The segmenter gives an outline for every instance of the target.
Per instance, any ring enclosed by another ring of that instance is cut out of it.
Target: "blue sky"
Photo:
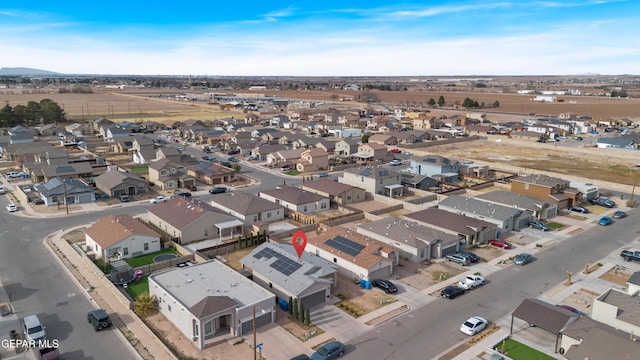
[[[432,75],[558,75],[591,73],[608,74],[640,74],[640,0],[477,1],[433,1],[392,3],[381,1],[296,1],[287,3],[274,1],[114,1],[98,2],[4,0],[0,5],[0,67],[28,67],[65,73],[90,74],[300,76],[409,76]]]

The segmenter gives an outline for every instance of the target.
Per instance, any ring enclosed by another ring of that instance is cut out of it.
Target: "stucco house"
[[[345,138],[336,142],[335,147],[334,154],[341,156],[350,156],[358,152],[358,147],[360,143],[360,139],[355,137],[351,138]]]
[[[255,322],[256,328],[276,321],[275,295],[261,287],[230,267],[215,260],[205,262],[181,268],[174,268],[149,275],[149,295],[157,297],[160,312],[188,339],[194,342],[195,346],[202,349],[230,336],[237,337],[251,334],[254,323],[253,313],[255,308]]]
[[[250,270],[253,277],[253,281],[275,294],[278,299],[288,301],[289,297],[297,299],[306,306],[311,307],[323,304],[330,299],[332,287],[337,284],[337,266],[331,262],[305,252],[299,259],[292,244],[266,243],[260,245],[249,254],[240,260],[244,270]]]
[[[464,239],[461,235],[454,234],[406,220],[393,217],[387,217],[379,220],[358,224],[355,229],[359,234],[396,248],[400,255],[413,262],[419,263],[425,260],[441,258],[449,254],[456,252]]]
[[[54,177],[51,180],[33,185],[34,190],[38,192],[40,198],[44,201],[47,206],[69,204],[76,204],[91,203],[95,202],[95,196],[93,188],[76,179],[59,177]]]
[[[496,225],[500,233],[526,228],[531,218],[531,213],[501,204],[491,203],[470,197],[451,195],[437,203],[439,209],[489,222]]]
[[[270,190],[262,191],[258,194],[259,197],[283,206],[285,209],[289,209],[301,213],[306,214],[319,212],[329,210],[330,206],[330,202],[329,198],[295,187],[283,185]]]
[[[433,178],[437,176],[446,182],[453,183],[458,182],[459,178],[459,162],[439,155],[429,155],[429,156],[418,158],[412,158],[410,162],[409,171],[414,174],[423,175]]]
[[[372,194],[377,194],[392,197],[402,195],[404,187],[401,183],[401,178],[400,173],[382,167],[372,166],[359,166],[361,167],[348,168],[343,171],[343,176],[339,178],[339,182],[345,184],[360,188]]]
[[[94,178],[96,188],[111,197],[117,197],[123,194],[134,195],[147,192],[148,190],[148,184],[145,179],[135,174],[116,171],[108,171]]]
[[[570,181],[541,174],[535,175],[522,175],[511,179],[511,183],[510,191],[514,193],[522,194],[530,196],[555,203],[560,210],[575,205],[582,203],[582,193],[577,189],[570,187]]]
[[[366,196],[365,190],[357,187],[324,178],[320,178],[311,181],[307,181],[302,184],[302,189],[328,198],[333,202],[340,204],[347,204],[360,202],[365,200]]]
[[[187,167],[187,174],[195,178],[199,182],[211,186],[230,182],[235,179],[236,175],[235,171],[227,167],[207,161],[199,161],[197,164]]]
[[[151,225],[163,232],[180,244],[186,244],[196,241],[214,239],[221,243],[243,234],[243,222],[232,216],[224,213],[220,210],[198,200],[180,197],[175,197],[166,202],[157,203],[147,208],[148,220]]]
[[[214,195],[211,201],[212,206],[221,210],[226,213],[239,219],[243,222],[245,226],[250,226],[256,223],[267,223],[284,220],[284,207],[255,195],[239,191],[233,191]]]
[[[148,166],[149,176],[149,181],[160,187],[161,190],[169,190],[192,185],[195,185],[195,181],[194,177],[188,174],[186,166],[180,163],[176,163],[169,159],[165,158],[154,162]]]
[[[387,157],[387,153],[388,149],[386,145],[375,143],[366,143],[358,145],[358,152],[354,154],[350,156],[366,161],[385,160]]]
[[[417,222],[431,228],[436,229],[454,235],[459,235],[464,237],[460,244],[465,248],[473,245],[484,244],[489,240],[497,238],[497,226],[494,224],[462,215],[448,212],[437,208],[427,208],[427,209],[412,213],[406,214],[405,219]]]
[[[502,190],[498,190],[480,194],[475,197],[476,199],[492,203],[503,205],[531,213],[534,218],[541,220],[549,219],[557,215],[558,211],[558,207],[555,203],[537,198],[525,195]]]
[[[310,148],[304,150],[301,154],[300,158],[295,165],[297,170],[304,173],[312,172],[317,171],[327,170],[329,166],[328,153],[324,150],[320,148]]]
[[[84,230],[87,248],[94,252],[97,258],[100,258],[107,262],[135,257],[159,251],[161,247],[160,235],[140,221],[127,214],[122,214],[118,215],[112,215],[101,218],[96,222]]]
[[[334,227],[308,240],[305,252],[324,259],[338,266],[340,273],[352,279],[365,280],[386,279],[392,275],[399,261],[399,255],[398,250],[391,246],[342,227]]]

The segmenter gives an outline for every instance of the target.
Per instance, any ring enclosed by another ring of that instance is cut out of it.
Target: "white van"
[[[6,178],[9,179],[17,178],[21,177],[21,174],[18,172],[16,171],[6,172]]]
[[[41,323],[37,315],[31,315],[23,318],[23,323],[25,331],[25,336],[27,340],[34,340],[32,341],[45,340],[46,336],[45,327]]]

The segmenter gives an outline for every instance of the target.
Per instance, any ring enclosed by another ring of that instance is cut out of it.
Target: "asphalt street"
[[[536,261],[521,267],[512,265],[491,275],[486,285],[475,289],[453,300],[441,298],[371,330],[364,334],[348,341],[345,359],[432,359],[456,344],[469,339],[459,331],[459,325],[472,315],[482,316],[493,322],[511,313],[524,298],[536,298],[567,278],[567,271],[576,273],[582,270],[587,263],[593,264],[611,252],[639,238],[637,225],[640,215],[636,212],[632,212],[628,218],[619,220],[611,226],[605,227],[596,226],[576,236],[567,239],[536,254]]]

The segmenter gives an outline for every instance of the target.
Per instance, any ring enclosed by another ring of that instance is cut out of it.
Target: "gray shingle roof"
[[[212,225],[218,224],[237,219],[206,203],[193,199],[188,199],[181,197],[176,197],[166,202],[162,202],[148,208],[147,211],[153,214],[174,227],[178,229],[183,229],[197,220],[201,218],[206,217],[210,221]]]
[[[454,195],[448,197],[440,202],[440,208],[445,207],[452,208],[459,211],[478,215],[482,215],[488,218],[503,220],[508,220],[520,213],[523,211],[512,207],[491,203],[473,198]]]
[[[297,205],[306,204],[319,201],[325,199],[323,196],[295,187],[287,186],[279,186],[274,189],[263,191],[261,193],[271,196],[282,201]]]
[[[232,192],[218,194],[212,198],[211,202],[214,207],[224,208],[229,209],[243,215],[247,215],[256,214],[272,210],[283,209],[282,206],[261,198],[256,195],[251,194],[240,191],[234,191]]]
[[[439,241],[445,244],[456,242],[460,237],[453,235],[415,223],[416,222],[391,217],[356,225],[358,229],[363,229],[415,248],[421,248],[418,242],[430,245]]]
[[[460,234],[471,235],[476,233],[478,229],[487,228],[495,228],[495,225],[484,221],[475,219],[461,215],[452,213],[435,208],[430,208],[405,215],[406,218],[417,220],[417,221],[454,231]]]
[[[485,193],[475,197],[478,199],[490,202],[504,204],[508,206],[515,206],[522,209],[533,211],[539,211],[547,207],[551,206],[551,203],[547,201],[521,194],[512,193],[508,191],[499,190]]]

